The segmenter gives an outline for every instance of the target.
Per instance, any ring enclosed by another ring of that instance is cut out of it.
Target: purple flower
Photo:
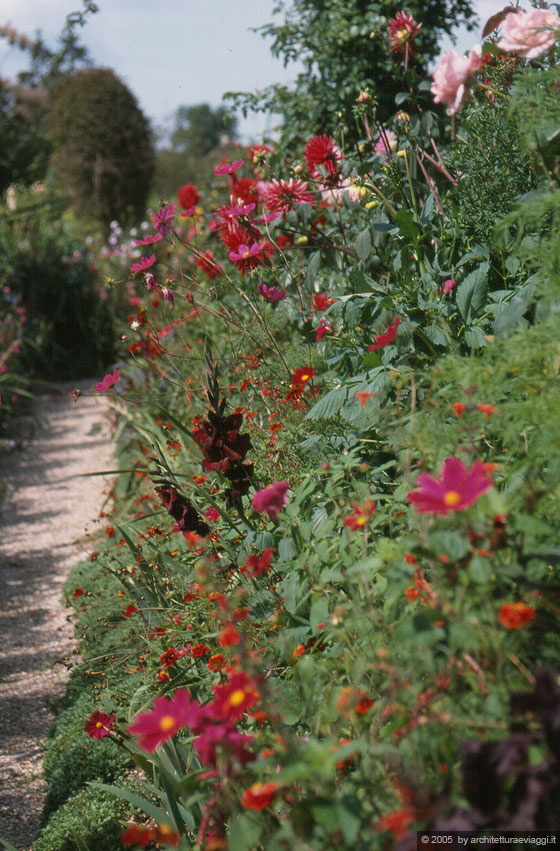
[[[131,266],[131,272],[139,272],[144,271],[151,266],[156,262],[156,258],[154,254],[149,257],[142,257],[140,261],[136,263]]]
[[[244,159],[234,160],[231,164],[227,163],[224,163],[214,169],[214,174],[219,176],[224,175],[231,174],[243,166],[244,162]]]
[[[250,247],[243,243],[238,246],[236,251],[230,251],[228,256],[231,261],[241,261],[258,255],[262,251],[260,243],[253,243]]]
[[[287,491],[290,487],[288,482],[284,481],[274,483],[270,486],[256,492],[253,498],[252,503],[253,508],[259,513],[267,512],[270,518],[275,521],[277,520],[279,511],[287,504]]]
[[[174,218],[174,214],[177,206],[173,204],[168,204],[163,207],[154,214],[153,223],[154,228],[160,235],[164,236],[172,232],[170,224]]]
[[[286,291],[282,288],[276,288],[276,286],[269,287],[265,284],[259,283],[258,286],[258,293],[264,297],[266,301],[273,302],[284,300],[287,296]]]

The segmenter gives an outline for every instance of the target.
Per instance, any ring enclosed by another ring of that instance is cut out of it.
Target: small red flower
[[[389,37],[392,43],[391,51],[400,51],[404,50],[406,44],[417,36],[423,24],[417,24],[411,15],[407,16],[405,12],[400,11],[396,13],[395,18],[389,21]]]
[[[170,648],[162,654],[159,659],[159,663],[166,669],[172,667],[179,658],[181,658],[181,654],[175,648]]]
[[[375,343],[368,346],[368,351],[374,351],[382,349],[394,341],[397,335],[398,328],[402,319],[398,315],[390,326],[389,325],[385,332],[376,336]]]
[[[205,655],[210,652],[210,648],[206,645],[202,643],[200,643],[193,646],[190,650],[189,654],[191,658],[199,658]]]
[[[314,293],[312,297],[312,304],[317,312],[322,312],[328,309],[329,306],[334,303],[335,299],[333,299],[326,293]]]
[[[403,808],[388,813],[377,821],[374,826],[376,831],[381,833],[386,831],[390,832],[395,840],[403,839],[407,833],[410,825],[417,817],[415,809],[411,808]]]
[[[465,403],[461,402],[454,402],[452,405],[453,410],[457,417],[462,417],[464,414],[466,407]]]
[[[489,419],[493,413],[495,413],[496,409],[493,405],[489,404],[479,404],[476,409],[483,413],[486,419]]]
[[[111,526],[107,526],[109,527],[106,527],[105,532],[108,538],[112,538],[111,539],[115,537],[116,531],[115,527]]]
[[[210,671],[219,671],[223,669],[226,663],[226,658],[222,653],[212,655],[208,660],[207,666]]]
[[[242,797],[242,805],[247,809],[261,810],[265,807],[270,805],[274,799],[279,785],[274,782],[268,782],[266,783],[256,783],[244,791]]]
[[[498,616],[498,622],[508,629],[518,629],[531,624],[534,620],[537,612],[532,608],[521,602],[506,603],[501,607]]]
[[[322,340],[325,335],[334,333],[334,329],[332,324],[327,322],[323,317],[316,332],[316,339],[318,344]]]
[[[74,599],[78,598],[84,594],[84,589],[82,588],[77,588],[79,587],[75,588],[72,595]]]
[[[132,604],[129,604],[126,609],[123,615],[124,617],[129,618],[133,616],[138,611],[137,607]]]
[[[303,367],[295,370],[291,377],[291,389],[297,391],[302,391],[309,380],[317,374],[315,370],[311,367]]]
[[[360,407],[364,407],[369,399],[373,398],[375,394],[367,391],[359,391],[354,394],[359,403]]]
[[[109,715],[103,712],[95,711],[86,721],[84,727],[85,732],[91,737],[97,739],[101,739],[108,735],[115,721],[115,715],[113,714]]]
[[[222,648],[237,645],[241,639],[241,635],[233,624],[227,624],[218,636],[218,642]]]
[[[258,577],[264,573],[269,567],[274,551],[272,548],[267,548],[260,556],[254,555],[249,556],[245,564],[241,569],[243,573],[248,573],[254,577]]]
[[[369,521],[373,515],[376,509],[376,503],[368,498],[362,506],[356,505],[353,506],[353,513],[344,517],[344,525],[354,531],[356,531],[364,527]]]
[[[304,655],[306,648],[304,644],[299,644],[293,651],[293,655],[295,658],[299,658],[303,655]]]

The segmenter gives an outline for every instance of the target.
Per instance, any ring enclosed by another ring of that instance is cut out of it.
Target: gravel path
[[[52,702],[62,694],[67,676],[64,664],[55,664],[73,650],[73,630],[61,601],[62,586],[71,567],[90,551],[85,530],[94,533],[107,488],[105,477],[72,478],[75,474],[114,468],[106,414],[107,399],[92,392],[92,382],[58,385],[58,391],[42,397],[36,404],[40,421],[28,446],[3,458],[0,475],[6,489],[0,504],[0,633],[0,837],[12,843],[20,851],[29,849],[39,830],[39,821],[45,790],[41,775],[41,742],[53,720]],[[86,394],[74,404],[70,392],[76,385]]]

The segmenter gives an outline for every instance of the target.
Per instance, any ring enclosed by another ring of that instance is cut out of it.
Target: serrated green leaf
[[[486,302],[487,290],[487,282],[489,267],[488,262],[483,262],[464,279],[457,291],[456,302],[462,318],[467,324],[471,324],[472,320],[481,309]]]

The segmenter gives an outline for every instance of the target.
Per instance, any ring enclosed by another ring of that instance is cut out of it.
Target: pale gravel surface
[[[63,384],[36,403],[41,424],[34,427],[34,435],[24,448],[1,459],[0,476],[6,489],[0,502],[0,687],[0,837],[12,843],[20,851],[30,849],[37,832],[46,787],[41,778],[42,754],[41,743],[54,719],[52,703],[63,694],[68,670],[59,662],[73,650],[73,629],[61,601],[62,587],[71,567],[93,550],[85,533],[96,534],[99,527],[98,517],[108,489],[108,479],[102,477],[72,478],[76,474],[114,468],[107,416],[107,399],[94,392],[92,382],[77,382],[84,395],[74,404],[70,393],[75,384]]]

